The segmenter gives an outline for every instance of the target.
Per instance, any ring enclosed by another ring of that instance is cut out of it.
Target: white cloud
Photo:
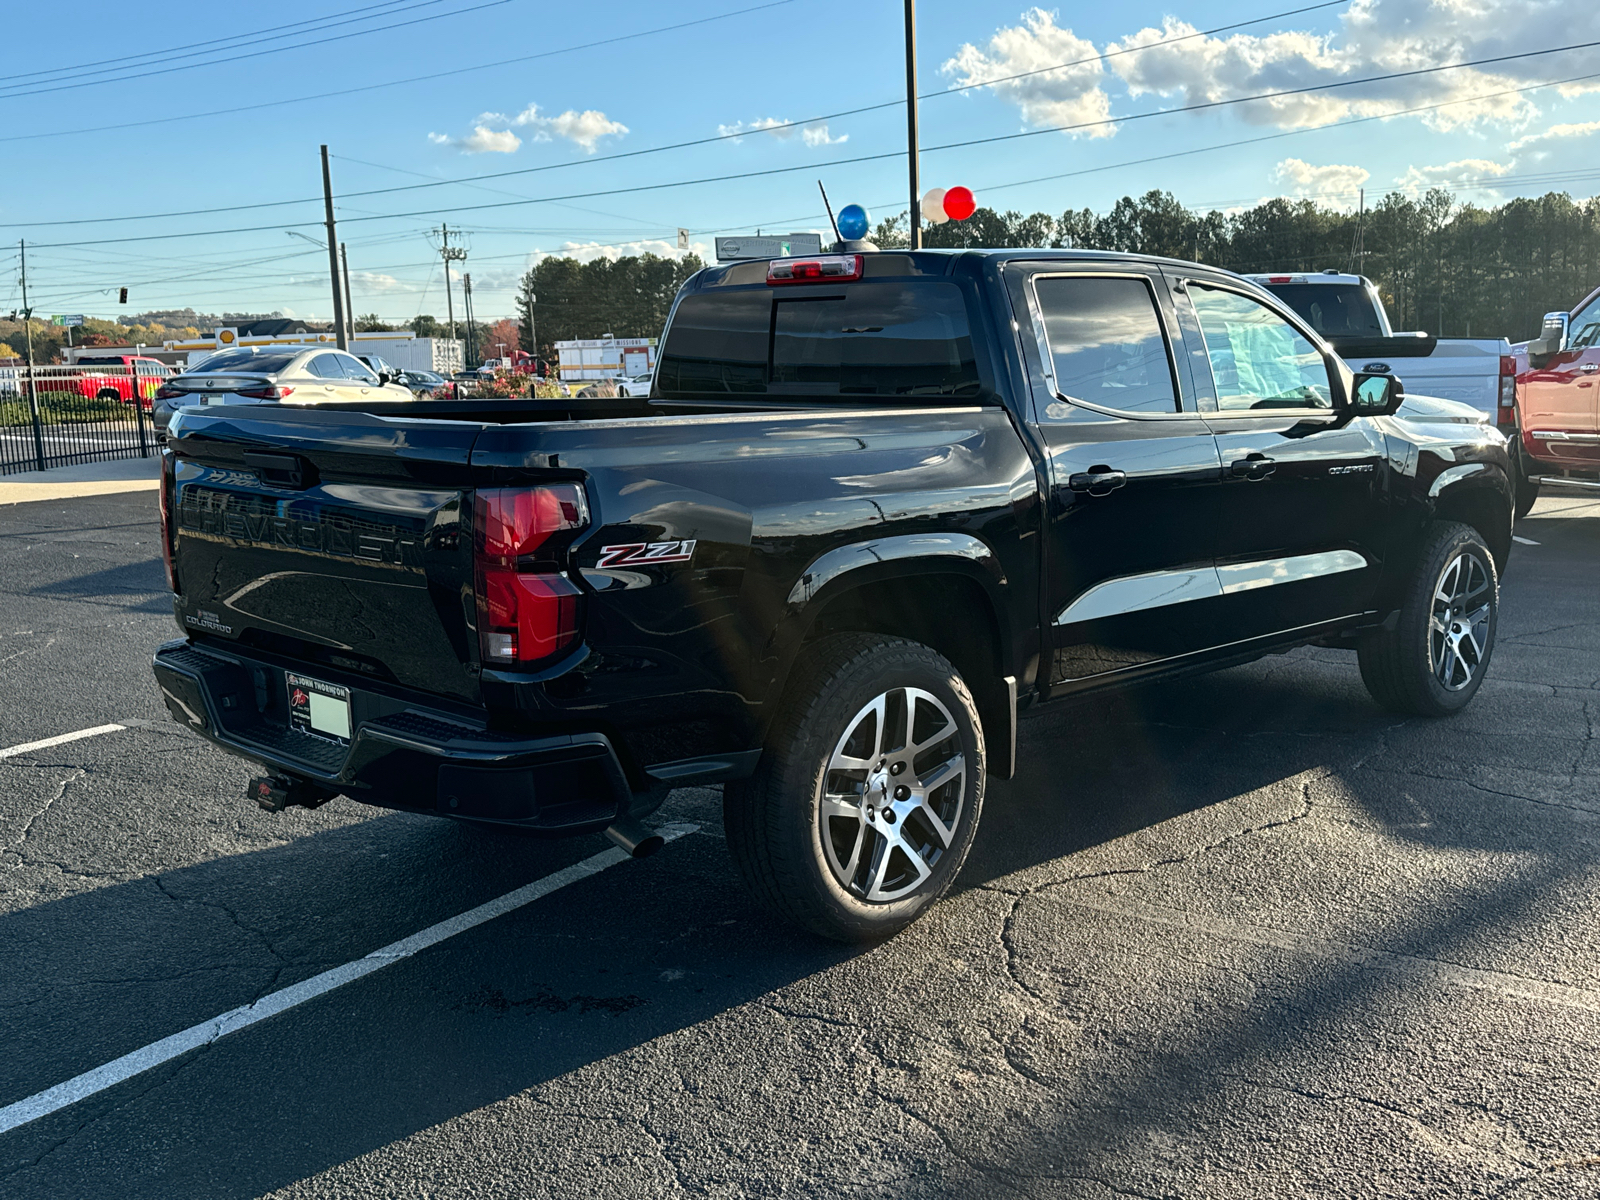
[[[1504,175],[1513,170],[1513,165],[1482,158],[1468,158],[1436,166],[1410,167],[1394,186],[1396,190],[1418,195],[1433,187],[1442,186],[1448,187],[1480,182],[1485,179]],[[1492,188],[1472,187],[1471,191],[1493,204],[1504,198],[1498,190]]]
[[[1529,135],[1512,142],[1507,147],[1508,151],[1515,152],[1552,140],[1590,135],[1600,131],[1600,121],[1593,122],[1557,124],[1540,133]]]
[[[403,292],[417,291],[417,286],[413,283],[402,282],[390,274],[362,271],[352,272],[352,294]]]
[[[604,257],[613,261],[623,257],[642,255],[648,253],[667,258],[677,258],[689,253],[697,254],[705,261],[714,261],[713,246],[703,242],[692,242],[687,251],[680,251],[675,242],[647,239],[618,245],[603,245],[593,242],[565,242],[559,250],[552,252],[538,251],[529,258],[529,265],[550,257],[572,258],[584,263]]]
[[[730,137],[736,141],[743,140],[735,135],[747,132],[767,132],[779,140],[788,141],[797,136],[809,147],[841,144],[848,141],[849,134],[831,136],[827,123],[814,123],[799,125],[777,118],[761,118],[747,123],[740,121],[729,124],[719,124],[718,129],[719,136]]]
[[[1332,207],[1348,207],[1356,204],[1358,191],[1370,177],[1370,172],[1358,166],[1337,164],[1315,165],[1296,158],[1289,158],[1278,162],[1274,177],[1278,180],[1291,185],[1296,196],[1315,198]]]
[[[454,146],[469,154],[488,153],[514,153],[523,141],[511,127],[527,129],[532,140],[545,143],[559,137],[568,140],[593,154],[601,137],[626,135],[629,128],[596,110],[579,111],[570,109],[556,116],[541,116],[537,103],[532,103],[514,117],[498,112],[484,112],[477,117],[471,134],[460,138],[431,132],[428,139],[438,145]]]
[[[457,147],[467,154],[494,153],[514,153],[521,144],[521,139],[510,130],[495,130],[479,123],[467,137],[460,138],[434,133],[429,134],[429,140],[437,144]]]
[[[966,44],[943,68],[965,85],[1087,58],[1092,61],[992,85],[993,92],[1018,105],[1026,123],[1033,126],[1077,124],[1109,115],[1106,67],[1124,82],[1131,96],[1160,96],[1180,105],[1229,100],[1258,93],[1284,91],[1600,39],[1600,6],[1556,4],[1549,0],[1354,0],[1334,34],[1293,30],[1200,38],[1194,25],[1173,17],[1106,44],[1107,52],[1134,50],[1098,61],[1093,43],[1056,24],[1056,15],[1035,7],[1022,13],[1019,24],[999,30],[982,50]],[[1425,105],[1450,104],[1420,117],[1431,129],[1448,130],[1490,123],[1524,125],[1539,112],[1527,95],[1487,97],[1487,93],[1549,83],[1573,74],[1581,65],[1568,55],[1551,55],[1475,68],[1457,69],[1242,104],[1228,110],[1247,123],[1285,129],[1313,127],[1355,117],[1381,117]],[[1561,95],[1600,90],[1600,81],[1561,86]],[[1081,131],[1092,136],[1111,136],[1114,126]]]
[[[607,117],[604,113],[597,110],[578,111],[570,109],[554,117],[540,116],[538,104],[530,103],[528,107],[508,122],[517,126],[532,128],[534,139],[541,141],[551,140],[552,135],[570,140],[592,154],[599,139],[608,136],[619,136],[629,132],[628,127]]]
[[[1020,79],[991,84],[994,93],[1019,106],[1024,121],[1031,126],[1071,125],[1104,120],[1110,113],[1110,98],[1100,85],[1105,75],[1093,43],[1057,26],[1054,14],[1036,7],[1022,14],[1022,25],[998,30],[990,39],[986,50],[964,43],[940,69],[963,87],[1025,72],[1039,72]],[[1110,137],[1116,132],[1112,125],[1098,125],[1077,132],[1085,137]],[[1078,65],[1045,70],[1069,61]]]

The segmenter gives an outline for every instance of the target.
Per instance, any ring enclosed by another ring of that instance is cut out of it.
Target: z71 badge
[[[696,544],[696,539],[607,546],[601,547],[597,568],[629,567],[674,562],[686,562],[691,560]]]

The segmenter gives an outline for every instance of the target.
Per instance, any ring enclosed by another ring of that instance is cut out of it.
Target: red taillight
[[[235,389],[235,394],[243,397],[267,400],[277,400],[286,398],[292,394],[293,388],[274,385],[265,385],[260,387]]]
[[[169,450],[161,453],[161,476],[159,492],[159,505],[164,563],[169,590],[176,594],[180,591],[175,570],[174,547],[175,531],[172,510],[176,498],[174,493],[175,483],[174,456]]]
[[[846,282],[861,278],[863,269],[863,255],[835,255],[805,259],[774,259],[769,264],[767,283],[773,285],[820,282]]]
[[[1499,382],[1499,406],[1503,408],[1514,408],[1515,400],[1516,358],[1510,355],[1501,355],[1500,359]]]
[[[154,394],[154,398],[167,399],[172,399],[185,394],[183,391],[170,385],[163,385],[157,388]]]
[[[482,489],[475,494],[474,509],[477,608],[481,658],[486,666],[528,664],[547,659],[578,639],[578,589],[562,572],[561,556],[576,534],[588,526],[587,504],[581,485],[566,483],[526,489]]]
[[[1273,276],[1269,276],[1267,282],[1275,284],[1284,284],[1293,282],[1294,277],[1287,275],[1277,275]]]

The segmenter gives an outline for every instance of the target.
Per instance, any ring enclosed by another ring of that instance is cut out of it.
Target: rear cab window
[[[684,295],[674,313],[654,378],[657,397],[685,399],[713,396],[792,397],[887,400],[908,404],[978,397],[983,390],[962,286],[944,277],[874,278],[856,281],[785,286],[717,286]]]
[[[1310,325],[1315,332],[1326,338],[1381,338],[1386,336],[1373,300],[1365,287],[1352,284],[1307,283],[1303,284],[1266,284],[1267,289]]]

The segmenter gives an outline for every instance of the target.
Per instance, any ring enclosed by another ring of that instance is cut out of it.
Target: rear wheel
[[[1478,531],[1458,522],[1438,522],[1429,528],[1394,629],[1369,633],[1358,647],[1362,678],[1375,701],[1391,711],[1426,716],[1446,716],[1464,709],[1480,687],[1492,655],[1498,612],[1498,578],[1493,558]]]
[[[984,748],[975,705],[960,676],[944,657],[917,642],[848,633],[827,638],[810,648],[785,698],[760,766],[752,779],[724,786],[724,812],[730,850],[747,885],[773,912],[818,934],[842,941],[868,941],[900,931],[949,888],[969,851],[980,815],[984,788]]]

